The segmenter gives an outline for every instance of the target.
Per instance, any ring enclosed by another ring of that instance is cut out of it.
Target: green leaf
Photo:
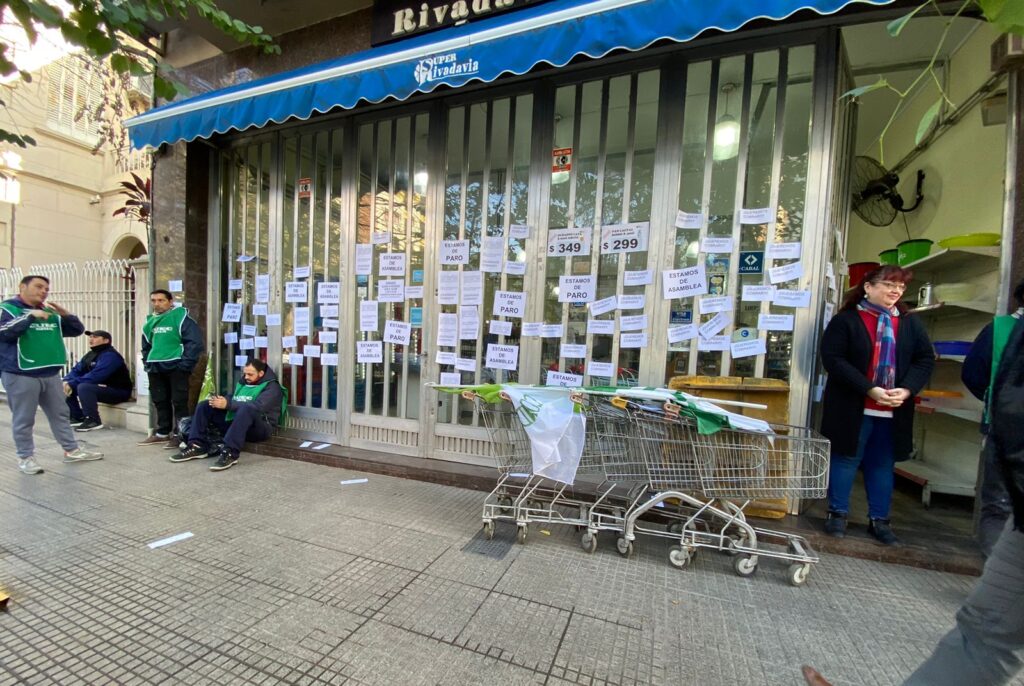
[[[32,0],[29,5],[31,13],[43,24],[49,27],[55,27],[59,25],[63,19],[63,16],[59,9],[42,0]]]
[[[850,90],[842,94],[839,98],[854,98],[876,90],[888,87],[888,82],[884,77],[880,77],[877,81],[869,85],[858,87]]]
[[[24,70],[20,70],[19,73],[21,80],[26,83],[32,83],[33,78],[31,72]]]
[[[1017,0],[977,0],[985,16],[1000,31],[1024,35],[1024,4]]]
[[[919,11],[925,7],[928,3],[926,3],[919,6],[909,13],[899,18],[888,23],[886,29],[891,37],[898,37],[907,24]]]
[[[929,132],[939,115],[943,101],[941,98],[929,108],[919,122],[915,138],[915,145],[919,145]]]

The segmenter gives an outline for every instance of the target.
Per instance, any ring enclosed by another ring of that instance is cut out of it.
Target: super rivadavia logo
[[[414,76],[419,86],[440,81],[457,76],[469,76],[479,72],[479,62],[471,57],[460,62],[455,52],[425,58],[418,61],[414,69]]]

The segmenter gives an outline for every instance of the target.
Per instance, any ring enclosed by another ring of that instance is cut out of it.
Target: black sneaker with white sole
[[[231,468],[238,460],[238,455],[230,450],[224,450],[215,463],[209,467],[210,471],[221,471]]]
[[[80,424],[76,426],[73,424],[75,431],[82,432],[86,432],[104,428],[105,426],[101,421],[89,418],[87,418]]]
[[[192,444],[169,458],[170,462],[183,462],[195,459],[202,459],[208,457],[209,453],[208,449],[197,444]]]
[[[82,424],[87,420],[84,418],[70,418],[70,427],[75,428]]]

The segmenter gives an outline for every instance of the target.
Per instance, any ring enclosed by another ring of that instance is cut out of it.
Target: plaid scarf
[[[895,361],[896,345],[891,310],[869,302],[866,298],[861,301],[859,307],[876,315],[878,319],[872,360],[874,369],[873,383],[877,386],[889,390],[895,388]]]

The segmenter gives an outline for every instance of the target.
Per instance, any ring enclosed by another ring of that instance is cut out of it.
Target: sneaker
[[[209,457],[209,450],[197,444],[192,444],[169,458],[170,462],[183,462],[195,459],[201,459]]]
[[[889,546],[898,546],[902,545],[898,538],[892,530],[888,519],[870,519],[867,532],[883,544]]]
[[[71,418],[69,423],[72,428],[76,428],[87,420],[84,418]]]
[[[82,432],[86,432],[104,428],[106,426],[99,420],[87,418],[82,423],[75,427],[75,431]]]
[[[64,453],[64,463],[72,463],[99,460],[103,458],[103,453],[89,451],[81,447],[77,447],[74,451]]]
[[[141,441],[137,442],[137,446],[150,446],[167,444],[168,436],[165,434],[157,434],[152,435]]]
[[[215,463],[208,468],[212,471],[221,471],[231,468],[238,460],[238,456],[229,450],[225,450],[220,456]]]
[[[21,472],[28,475],[40,474],[45,471],[38,465],[32,457],[28,457],[23,459],[19,459],[19,463],[18,467]]]
[[[845,513],[829,511],[827,517],[824,528],[826,533],[830,536],[837,538],[844,538],[846,534],[847,522],[847,517]]]
[[[180,450],[185,447],[185,443],[176,435],[172,435],[167,438],[165,442],[164,449],[171,450]]]

